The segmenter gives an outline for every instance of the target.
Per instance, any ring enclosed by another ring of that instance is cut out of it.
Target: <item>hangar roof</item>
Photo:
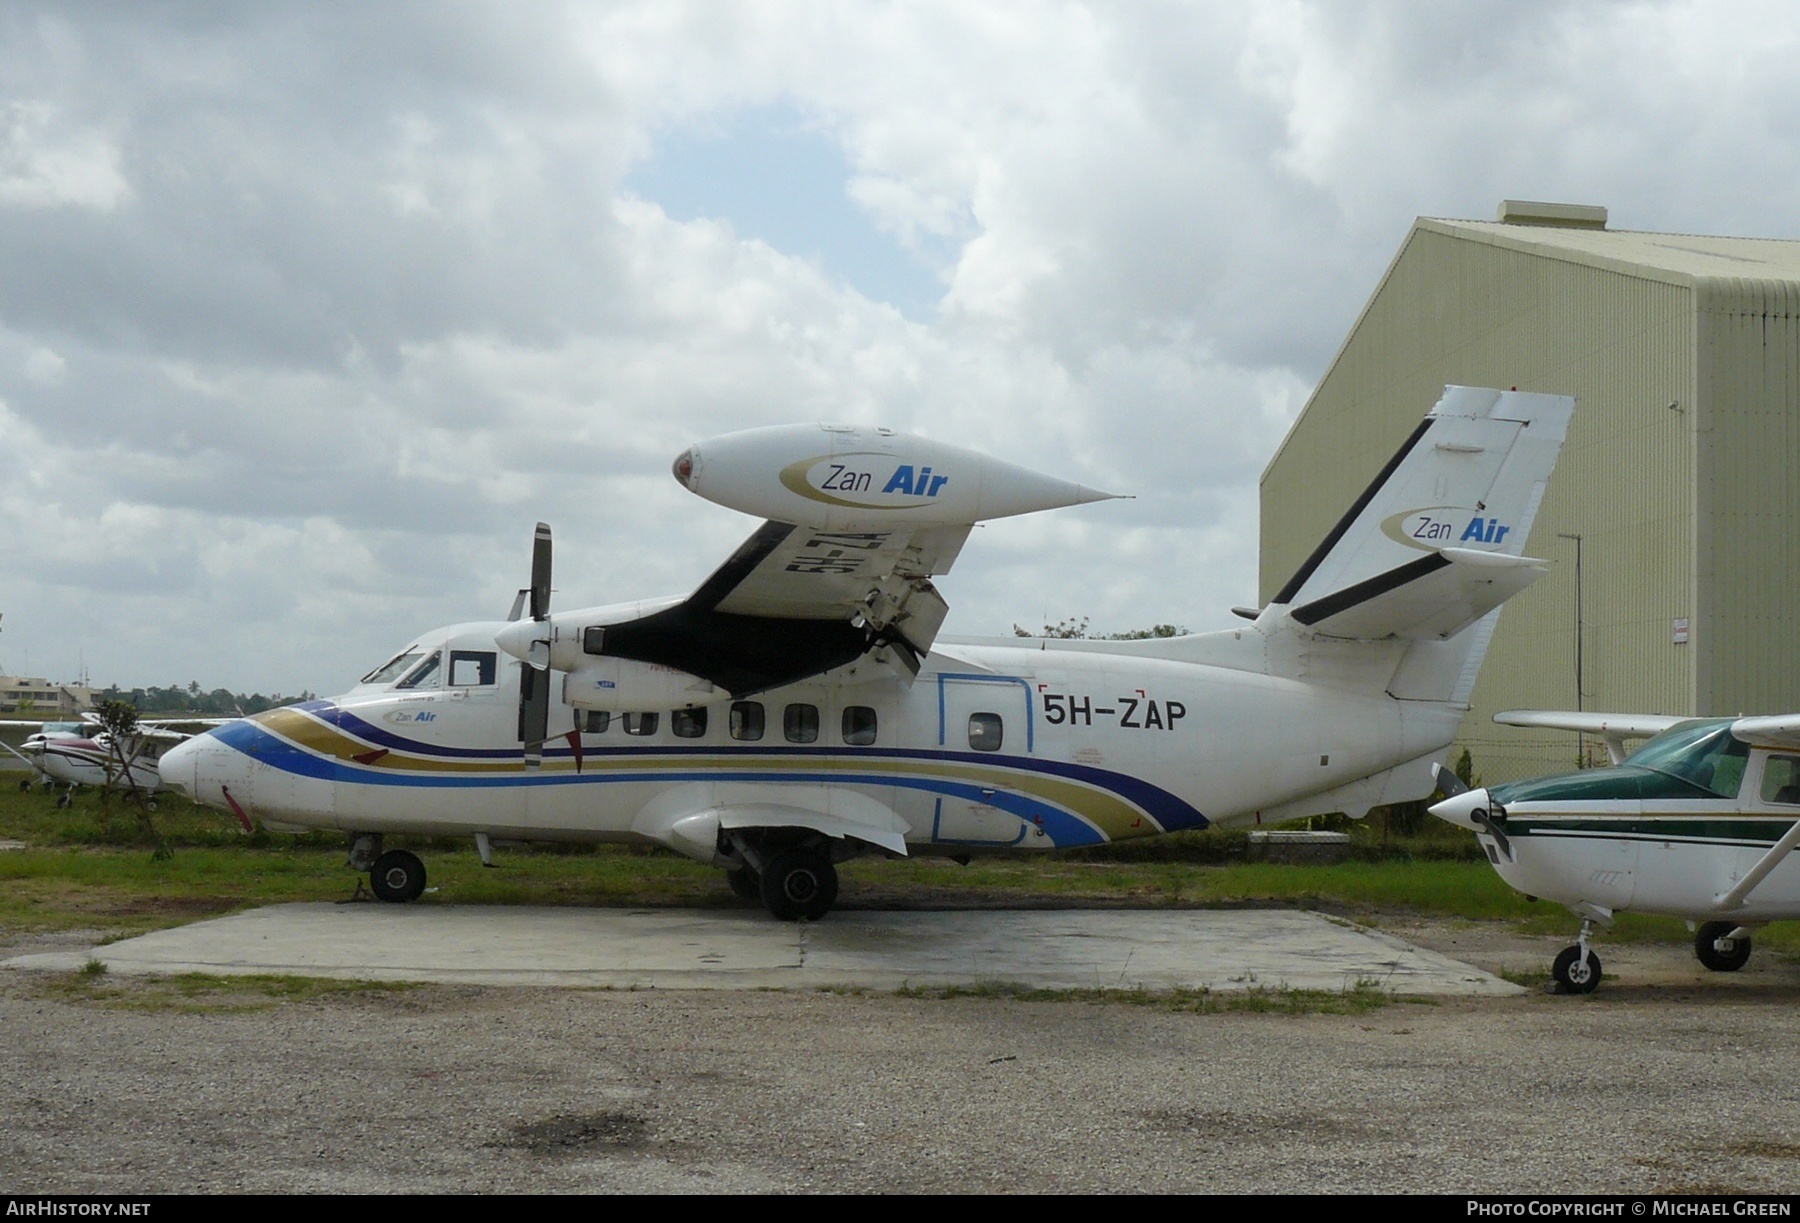
[[[1729,280],[1800,281],[1800,241],[1644,232],[1430,218],[1418,218],[1421,229],[1611,270],[1690,286],[1700,281]]]

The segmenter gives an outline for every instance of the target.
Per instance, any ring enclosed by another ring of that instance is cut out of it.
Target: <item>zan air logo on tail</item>
[[[951,484],[951,476],[928,465],[896,462],[893,455],[871,453],[823,456],[794,463],[781,470],[780,480],[789,490],[808,499],[835,505],[863,508],[903,509],[930,503]]]
[[[1432,551],[1447,547],[1502,546],[1512,541],[1512,527],[1501,519],[1468,507],[1439,506],[1407,511],[1390,516],[1382,522],[1382,530],[1387,536],[1407,546]]]

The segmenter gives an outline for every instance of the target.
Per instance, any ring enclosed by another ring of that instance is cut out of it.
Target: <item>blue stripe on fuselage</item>
[[[368,767],[317,754],[294,745],[252,721],[236,721],[208,733],[260,763],[299,775],[337,783],[426,788],[498,788],[520,786],[716,781],[897,786],[993,806],[1042,827],[1057,845],[1098,844],[1108,839],[1085,820],[1039,798],[958,779],[902,773],[807,770],[803,760],[822,756],[925,765],[952,762],[1070,778],[1123,797],[1149,813],[1165,830],[1208,827],[1205,815],[1170,793],[1139,779],[1085,766],[986,753],[937,752],[912,749],[839,748],[584,748],[584,758],[746,755],[759,759],[794,758],[794,771],[742,770],[716,765],[702,769],[649,766],[626,773],[597,772],[438,773]],[[568,748],[548,755],[573,756]],[[482,752],[489,757],[519,754]]]

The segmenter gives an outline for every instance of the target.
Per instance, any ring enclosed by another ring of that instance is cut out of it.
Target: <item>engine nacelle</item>
[[[964,524],[1108,499],[1117,496],[1043,474],[966,449],[886,429],[823,425],[801,425],[755,429],[723,436],[692,446],[674,461],[673,474],[687,489],[713,502],[763,518],[827,529]]]
[[[565,675],[563,690],[564,703],[576,708],[614,712],[648,711],[696,707],[729,698],[729,692],[694,674],[656,664],[622,658],[594,657]]]

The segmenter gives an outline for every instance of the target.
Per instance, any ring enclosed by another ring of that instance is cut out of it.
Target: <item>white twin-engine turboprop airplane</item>
[[[491,839],[651,841],[726,870],[734,888],[783,918],[820,918],[836,900],[836,863],[865,853],[951,855],[1083,845],[1220,823],[1279,819],[1424,797],[1461,720],[1498,606],[1546,569],[1520,553],[1565,435],[1574,401],[1551,395],[1452,387],[1271,604],[1239,629],[1151,641],[937,639],[948,608],[930,579],[948,570],[977,521],[1106,499],[1108,495],[936,442],[882,430],[811,425],[752,430],[696,445],[675,460],[676,479],[698,495],[768,520],[691,596],[550,614],[550,529],[537,527],[527,619],[457,625],[424,634],[344,695],[233,721],[164,754],[162,777],[195,798],[278,826],[345,829],[378,897],[409,901],[424,889],[424,866],[410,851],[380,848],[383,834],[474,835],[485,860]]]
[[[1569,730],[1605,739],[1613,766],[1470,790],[1445,773],[1446,786],[1458,791],[1430,809],[1438,817],[1476,831],[1490,861],[1505,883],[1526,894],[1564,904],[1582,919],[1579,940],[1556,958],[1551,975],[1561,993],[1587,993],[1598,987],[1603,970],[1590,944],[1595,926],[1610,926],[1617,912],[1636,911],[1684,918],[1696,932],[1695,954],[1708,969],[1734,972],[1750,959],[1753,931],[1773,921],[1800,918],[1800,864],[1788,857],[1800,840],[1800,714],[1706,719],[1583,712],[1509,711],[1495,716],[1503,724]],[[1649,742],[1627,757],[1624,740],[1649,737]]]

